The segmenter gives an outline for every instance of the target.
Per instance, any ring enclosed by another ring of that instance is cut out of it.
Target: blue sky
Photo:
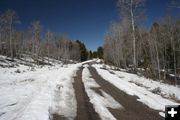
[[[104,40],[104,36],[111,22],[118,20],[118,11],[116,5],[117,0],[0,0],[0,11],[3,11],[9,8],[16,10],[20,19],[21,23],[18,27],[18,29],[27,29],[34,20],[40,20],[43,26],[44,30],[50,29],[52,31],[59,33],[67,33],[71,39],[75,40],[79,40],[83,41],[86,45],[88,49],[95,50],[99,46],[103,45]],[[148,18],[146,22],[145,21],[146,26],[150,26],[153,22],[161,17],[166,15],[167,9],[167,0],[147,0],[147,5],[146,3],[147,11],[146,9]],[[176,14],[179,12],[175,11],[174,14]]]

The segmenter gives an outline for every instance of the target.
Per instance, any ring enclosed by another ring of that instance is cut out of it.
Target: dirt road
[[[77,115],[75,119],[76,120],[100,120],[100,118],[96,112],[95,111],[92,104],[91,104],[89,99],[85,91],[85,90],[82,80],[82,68],[77,72],[77,76],[74,79],[75,83],[74,81],[74,87],[76,96],[77,104]]]
[[[92,76],[92,77],[97,83],[100,87],[96,89],[93,89],[94,91],[100,95],[102,95],[101,92],[101,90],[105,91],[106,93],[110,95],[125,108],[123,109],[112,109],[108,108],[108,109],[114,117],[118,120],[163,120],[164,118],[159,115],[159,111],[156,111],[151,109],[145,105],[137,101],[138,97],[134,96],[127,95],[125,92],[121,91],[117,88],[102,78],[92,66],[90,65],[88,68]],[[86,92],[85,91],[84,85],[82,81],[82,72],[83,68],[81,68],[78,72],[77,70],[77,75],[74,79],[74,87],[76,96],[77,104],[77,115],[75,119],[76,120],[101,120],[99,115],[96,112],[88,97]],[[65,120],[65,118],[60,117],[58,118],[56,114],[54,117],[54,120]]]

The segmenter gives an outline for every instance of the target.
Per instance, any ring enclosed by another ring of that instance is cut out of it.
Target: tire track
[[[74,85],[73,83],[74,87],[76,96],[77,104],[77,115],[75,119],[76,120],[100,120],[100,117],[99,116],[95,111],[92,104],[90,102],[89,98],[86,93],[85,90],[84,85],[82,81],[82,72],[83,68],[81,66],[80,70],[77,71],[77,75],[78,76],[74,77]]]
[[[131,96],[126,94],[125,92],[121,91],[117,88],[105,80],[97,73],[96,69],[90,66],[89,69],[93,79],[100,85],[102,90],[103,90],[110,95],[124,107],[126,109],[111,109],[109,108],[110,111],[117,120],[161,120],[165,119],[158,114],[159,111],[153,110],[148,107],[145,105],[137,101],[138,98],[135,96]]]

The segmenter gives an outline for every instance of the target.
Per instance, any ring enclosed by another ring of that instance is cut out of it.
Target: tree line
[[[172,74],[174,80],[177,84],[178,75],[180,74],[180,20],[176,19],[172,17],[165,17],[158,21],[159,22],[154,22],[150,29],[146,29],[142,24],[146,17],[145,14],[145,0],[118,0],[117,4],[121,20],[117,22],[113,22],[110,27],[107,33],[105,38],[104,51],[104,56],[105,62],[124,68],[131,68],[135,72],[139,72],[139,69],[143,70],[142,72],[148,77],[156,78],[160,80],[164,80],[168,79],[168,75]],[[170,6],[174,5],[174,1],[170,5]],[[180,4],[175,4],[176,6]],[[178,6],[175,7],[178,9]]]
[[[83,42],[77,41],[73,41],[65,34],[59,33],[59,34],[51,32],[50,30],[46,30],[46,32],[43,32],[43,27],[40,21],[35,21],[31,23],[29,29],[21,31],[16,30],[16,26],[20,23],[19,18],[17,15],[16,11],[10,9],[0,14],[0,54],[3,55],[7,56],[12,58],[12,60],[15,58],[19,58],[23,57],[23,54],[27,54],[31,56],[37,63],[39,62],[39,58],[42,57],[52,58],[65,61],[70,60],[83,61],[88,59],[88,53],[86,47]]]

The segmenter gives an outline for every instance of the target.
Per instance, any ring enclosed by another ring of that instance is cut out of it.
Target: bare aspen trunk
[[[48,58],[48,64],[49,62],[49,44],[50,32],[48,30],[47,42],[47,46]]]
[[[2,54],[2,33],[0,31],[0,54]]]
[[[174,75],[174,79],[175,81],[177,86],[177,77],[175,76],[177,76],[176,63],[176,59],[175,50],[173,50],[174,52],[173,51],[174,57],[173,56],[174,62],[174,73],[175,77]]]
[[[164,69],[163,74],[163,79],[166,80],[166,66],[165,59],[165,55],[163,55],[163,71]]]
[[[48,64],[49,62],[49,40],[48,43],[48,47],[47,45],[48,53]]]
[[[58,52],[58,60],[60,60],[61,56],[61,49],[59,45]]]
[[[164,40],[163,42],[163,47],[164,45],[163,49],[163,53],[162,57],[163,61],[163,71],[164,69],[163,74],[163,79],[166,80],[166,44]]]
[[[12,16],[10,19],[10,27],[9,25],[10,29],[10,39],[9,37],[10,43],[10,55],[13,60],[14,55],[13,57],[13,53],[12,42]]]
[[[133,8],[132,9],[133,5],[132,7],[133,3],[133,0],[131,0],[131,18],[132,30],[133,44],[133,58],[134,68],[136,71],[136,66],[137,68],[136,63],[136,43],[135,30],[135,23],[134,19]]]
[[[177,79],[176,75],[177,77],[176,64],[176,59],[175,46],[173,41],[172,40],[173,44],[172,42],[173,52],[173,56],[174,70],[174,77],[175,83],[177,86]]]
[[[157,63],[158,71],[158,79],[160,80],[161,79],[160,70],[159,57],[158,48],[157,47],[157,43],[155,43],[156,56]]]
[[[22,39],[22,44],[20,54],[21,52],[20,57],[22,57],[23,56],[25,44],[24,42],[25,38],[24,33]]]

